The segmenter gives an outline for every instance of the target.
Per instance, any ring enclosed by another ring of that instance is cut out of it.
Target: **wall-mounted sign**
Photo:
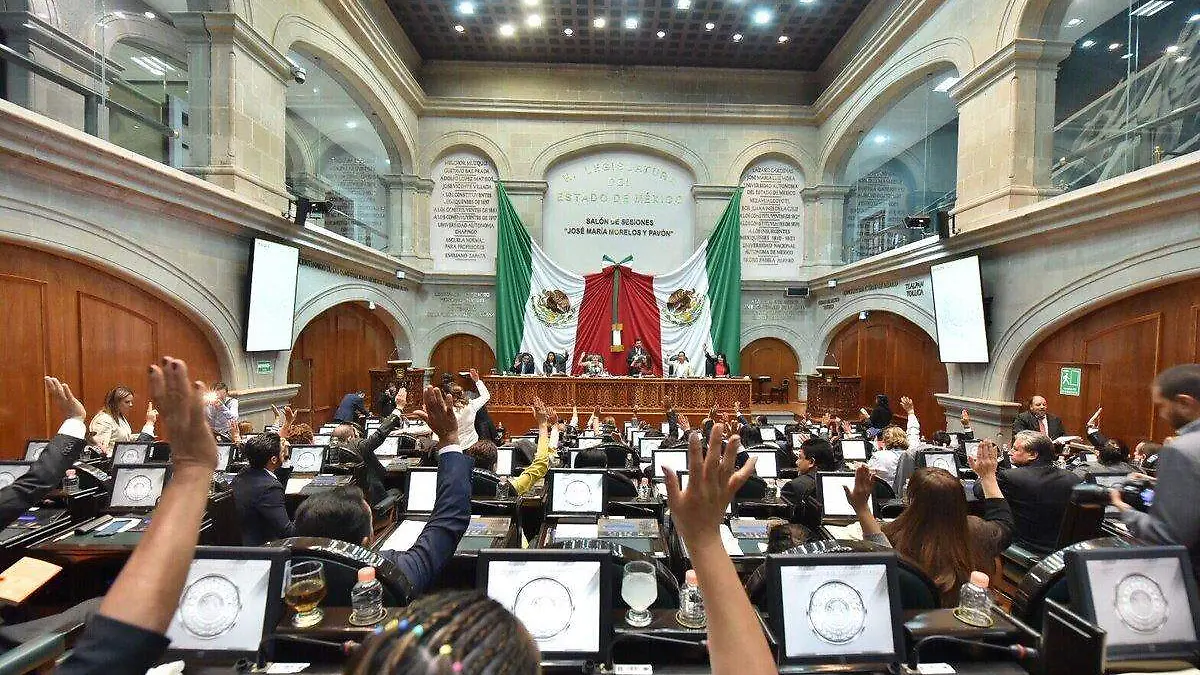
[[[443,156],[434,166],[432,176],[434,187],[430,201],[430,251],[435,271],[466,274],[493,273],[495,269],[497,220],[496,170],[488,159],[477,153],[469,151],[460,151]]]
[[[749,279],[795,279],[798,275],[803,253],[803,201],[801,195],[804,185],[804,177],[798,168],[780,159],[767,158],[755,162],[742,177],[743,195],[741,205],[742,277]]]
[[[260,360],[256,362],[256,373],[262,375],[270,375],[273,371],[273,362],[268,360]]]
[[[1082,369],[1077,367],[1064,367],[1060,369],[1059,394],[1069,396],[1081,396]]]

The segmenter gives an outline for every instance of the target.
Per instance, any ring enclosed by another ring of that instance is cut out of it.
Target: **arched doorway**
[[[101,409],[105,395],[115,385],[129,386],[135,393],[136,403],[130,422],[135,429],[142,427],[148,394],[146,369],[166,352],[188,362],[190,375],[208,383],[221,378],[218,358],[203,329],[167,302],[106,271],[47,252],[10,244],[0,244],[0,325],[4,325],[6,358],[0,360],[0,387],[5,393],[0,399],[0,455],[10,458],[22,455],[26,439],[49,437],[61,424],[57,412],[50,410],[42,379],[47,374],[65,379],[91,415]],[[158,433],[164,435],[165,427],[159,424]]]
[[[395,347],[394,337],[383,320],[360,302],[345,302],[325,310],[303,328],[291,352],[288,381],[302,385],[292,405],[300,412],[299,420],[317,427],[331,419],[342,397],[348,393],[359,391],[369,394],[371,390],[370,369],[384,367]],[[367,401],[368,407],[373,408],[375,401]]]
[[[789,344],[779,338],[760,338],[746,345],[741,352],[741,372],[753,379],[759,376],[771,376],[770,387],[781,387],[787,381],[786,403],[795,399],[795,373],[799,371],[799,364],[796,354]]]
[[[918,326],[898,314],[882,311],[871,311],[865,320],[856,319],[844,325],[832,338],[827,352],[844,375],[862,377],[862,405],[870,409],[876,394],[883,393],[889,397],[895,424],[904,425],[906,421],[899,400],[903,396],[912,397],[924,437],[929,438],[933,431],[945,429],[945,413],[933,395],[948,390],[947,374],[934,340]]]
[[[458,333],[446,337],[439,341],[430,354],[429,365],[434,369],[431,382],[435,385],[440,384],[443,373],[455,374],[473,367],[485,374],[495,366],[495,356],[493,350],[483,339],[470,334]]]
[[[1061,416],[1068,433],[1082,435],[1086,421],[1097,408],[1103,406],[1101,423],[1104,434],[1132,445],[1143,438],[1159,440],[1172,433],[1156,415],[1151,402],[1151,384],[1158,373],[1176,364],[1200,362],[1200,278],[1171,284],[1124,298],[1096,308],[1049,335],[1034,348],[1021,370],[1016,389],[1016,400],[1025,401],[1035,394],[1045,396],[1052,413]],[[1067,367],[1081,368],[1080,396],[1061,395],[1059,385],[1061,369]]]

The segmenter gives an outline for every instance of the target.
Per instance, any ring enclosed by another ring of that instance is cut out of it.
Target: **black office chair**
[[[1060,550],[1077,543],[1098,537],[1104,516],[1104,505],[1077,501],[1074,494],[1064,510],[1055,550]],[[1028,571],[1035,567],[1047,554],[1013,543],[1001,554],[1002,570],[1003,576],[1014,585],[1019,584],[1027,575]]]
[[[471,472],[472,497],[495,497],[500,480],[498,475],[485,469],[473,468]]]
[[[67,644],[67,633],[49,633],[34,638],[15,646],[0,654],[0,675],[20,675],[33,672],[49,672],[58,658],[64,654]]]
[[[647,562],[655,567],[658,586],[658,595],[650,609],[677,609],[678,605],[680,587],[677,579],[664,564],[650,555],[608,540],[590,539],[565,539],[551,544],[546,548],[570,550],[608,550],[614,554],[614,571],[616,583],[620,584],[621,571],[626,564],[637,561]],[[619,593],[619,585],[615,590]]]
[[[625,468],[629,455],[635,451],[626,446],[618,443],[606,443],[599,446],[605,453],[609,469],[615,469]]]
[[[318,537],[292,537],[268,543],[267,546],[288,548],[291,553],[292,564],[310,560],[322,562],[327,588],[325,604],[329,606],[349,606],[351,590],[358,580],[358,570],[368,565],[376,569],[376,579],[381,582],[384,592],[383,602],[385,606],[403,606],[409,603],[413,596],[411,583],[400,569],[378,553],[357,545],[333,539]]]
[[[1044,557],[1028,571],[1017,586],[1013,594],[1012,614],[1025,623],[1036,626],[1042,625],[1042,615],[1045,609],[1045,600],[1050,599],[1068,606],[1071,600],[1067,580],[1065,559],[1067,552],[1109,548],[1132,548],[1139,544],[1129,539],[1114,537],[1106,537],[1076,543],[1065,547]]]

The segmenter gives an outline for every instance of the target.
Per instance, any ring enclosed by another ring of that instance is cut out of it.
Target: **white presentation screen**
[[[989,360],[979,262],[978,255],[932,266],[931,274],[938,342],[941,360],[946,363],[985,363]]]
[[[295,305],[299,249],[255,238],[252,250],[249,307],[246,334],[246,351],[250,352],[287,350],[291,348]]]

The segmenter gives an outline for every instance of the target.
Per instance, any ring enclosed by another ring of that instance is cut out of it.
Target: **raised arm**
[[[58,412],[64,419],[58,432],[30,470],[0,491],[0,528],[5,527],[32,506],[36,505],[48,492],[59,485],[65,472],[79,457],[85,445],[86,413],[82,403],[75,398],[67,384],[51,377],[45,377],[44,382],[50,398]]]
[[[879,543],[885,543],[887,538],[883,536],[881,527],[870,508],[870,497],[874,488],[874,477],[869,467],[860,464],[855,471],[855,481],[853,490],[847,487],[843,486],[848,501],[854,509],[857,518],[862,528],[864,538]],[[878,541],[881,536],[884,541]]]
[[[468,371],[473,382],[474,382],[479,395],[474,399],[470,403],[472,410],[477,411],[486,405],[490,400],[490,393],[485,383],[481,378],[476,369],[472,368]]]
[[[550,412],[540,398],[535,397],[533,404],[533,413],[539,429],[537,449],[534,460],[521,474],[510,482],[517,495],[521,495],[529,491],[537,481],[543,478],[548,471],[550,458],[553,452],[551,447],[549,426]]]
[[[921,443],[921,439],[920,424],[915,411],[915,407],[910,397],[904,396],[899,400],[907,415],[906,434],[910,451],[915,452]]]
[[[989,551],[997,554],[1009,545],[1015,525],[1014,517],[1010,506],[1006,501],[999,485],[997,473],[998,457],[998,448],[992,440],[986,439],[980,442],[977,458],[967,460],[978,476],[977,483],[984,499],[983,526],[985,528],[983,538],[989,542]]]

